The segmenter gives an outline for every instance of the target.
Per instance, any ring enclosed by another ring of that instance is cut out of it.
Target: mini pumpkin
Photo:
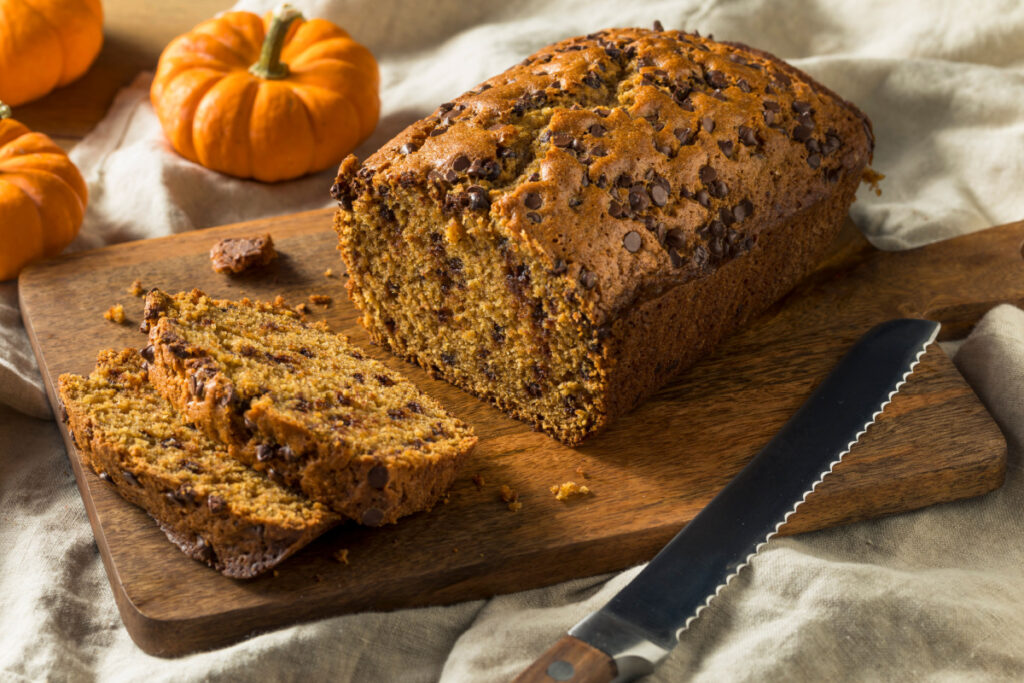
[[[100,0],[0,0],[0,99],[12,107],[42,97],[57,87],[63,86],[77,79],[85,73],[98,54],[103,42],[103,12]]]
[[[10,117],[11,111],[7,105],[0,103],[0,246],[0,281],[15,277],[25,265],[34,260],[59,254],[74,238],[80,229],[87,202],[87,187],[79,171],[63,150],[44,134],[30,131],[26,126]]]
[[[201,24],[173,41],[163,50],[151,90],[151,100],[169,142],[180,155],[211,169],[237,177],[270,182],[294,178],[336,165],[374,130],[379,116],[378,69],[374,57],[365,47],[352,40],[344,30],[323,19],[304,20],[298,10],[285,3],[264,18],[250,12],[228,12]]]

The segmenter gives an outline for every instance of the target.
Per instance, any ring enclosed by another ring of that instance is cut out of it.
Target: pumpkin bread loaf
[[[453,483],[460,462],[477,441],[472,431],[406,380],[319,323],[307,323],[291,310],[263,303],[215,300],[196,290],[171,296],[157,290],[147,294],[144,325],[148,327],[153,385],[187,417],[228,447],[234,457],[358,522],[372,526],[394,522],[403,515],[430,508]]]
[[[351,299],[362,312],[361,321],[374,340],[569,444],[577,444],[641,401],[787,292],[819,259],[842,225],[874,146],[870,123],[860,111],[805,74],[764,52],[656,26],[655,30],[611,29],[551,45],[411,125],[361,164],[351,156],[342,163],[331,193],[339,204],[335,222]]]
[[[59,393],[72,436],[85,463],[103,479],[113,484],[124,498],[148,511],[171,541],[186,554],[234,578],[250,578],[273,567],[339,521],[339,517],[324,507],[270,480],[266,474],[258,472],[230,458],[206,436],[182,422],[174,408],[149,385],[145,363],[136,350],[100,352],[96,370],[88,377],[64,374],[59,378]]]

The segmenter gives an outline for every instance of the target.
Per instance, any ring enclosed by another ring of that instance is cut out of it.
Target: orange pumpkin
[[[70,83],[84,74],[99,53],[103,40],[102,26],[103,14],[100,0],[0,0],[0,99],[14,106],[42,97],[55,88]]]
[[[229,12],[200,24],[191,31],[173,40],[161,54],[150,97],[166,136],[177,153],[208,168],[234,176],[270,182],[294,178],[336,165],[374,130],[379,116],[378,71],[376,61],[366,48],[352,40],[344,30],[323,19],[304,20],[297,10],[285,3],[265,18],[246,12]]]
[[[10,107],[0,102],[0,246],[0,281],[15,277],[26,264],[39,258],[53,256],[61,252],[76,236],[81,225],[87,201],[87,188],[81,174],[62,149],[44,134],[30,131],[26,126],[10,118]]]

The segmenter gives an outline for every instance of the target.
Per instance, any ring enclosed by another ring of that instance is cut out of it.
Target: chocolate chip
[[[658,32],[662,32],[665,30],[660,20],[655,20],[653,23],[653,31]]]
[[[752,89],[748,82],[744,79],[738,79],[736,83],[737,87],[739,87],[742,91],[746,93],[750,93]]]
[[[384,512],[377,508],[370,508],[362,513],[361,520],[362,524],[373,527],[379,526],[383,523],[384,517]]]
[[[610,110],[606,108],[602,107],[598,107],[594,109],[594,113],[598,116],[603,118],[610,115]]]
[[[623,218],[627,216],[627,210],[617,201],[613,199],[610,202],[608,210],[609,215],[614,218]]]
[[[710,204],[710,199],[709,192],[702,188],[696,192],[695,197],[696,201],[703,207],[708,208]]]
[[[456,357],[454,353],[446,352],[441,352],[441,359],[444,364],[450,366],[454,366],[456,363]]]
[[[542,221],[542,217],[539,213],[533,212],[528,212],[526,215],[527,218],[534,223],[539,223]]]
[[[541,195],[535,192],[530,192],[525,195],[524,199],[524,203],[527,208],[535,210],[541,208],[543,201]]]
[[[582,82],[586,85],[593,89],[597,89],[601,88],[603,84],[600,78],[597,74],[592,71],[588,71],[586,75],[583,77]]]
[[[792,135],[793,139],[800,142],[804,142],[810,138],[814,130],[810,126],[804,125],[798,125],[793,131]]]
[[[651,187],[650,194],[651,198],[654,204],[659,207],[665,206],[668,200],[669,193],[667,189],[660,184],[655,184]]]
[[[758,141],[756,133],[753,128],[741,124],[738,129],[739,141],[746,146],[758,146]]]
[[[133,473],[127,470],[122,470],[121,474],[123,479],[130,484],[137,487],[141,486],[140,482]]]
[[[282,458],[289,461],[295,459],[295,453],[291,447],[287,445],[281,445],[277,450],[277,455]]]
[[[400,153],[404,155],[408,155],[415,151],[415,147],[410,143],[406,142],[399,149]]]
[[[705,73],[705,81],[714,88],[722,89],[728,86],[728,81],[725,76],[725,74],[720,71],[714,70],[710,70]]]
[[[713,181],[717,179],[717,172],[711,165],[703,165],[699,171],[699,176],[702,182],[706,185],[710,185]]]
[[[429,134],[430,137],[435,137],[440,135],[446,132],[447,128],[442,126],[438,126],[433,129]]]
[[[412,412],[418,414],[423,414],[424,410],[421,404],[415,401],[410,401],[406,404],[406,408]]]
[[[387,387],[393,386],[396,382],[389,377],[384,375],[379,374],[374,377],[380,385]]]
[[[650,205],[650,198],[645,188],[641,185],[632,187],[628,195],[630,206],[633,212],[641,212],[647,209]]]
[[[188,379],[188,387],[191,394],[200,399],[204,398],[205,390],[205,385],[202,379],[196,374],[191,374]]]
[[[673,228],[666,232],[664,240],[666,246],[672,249],[678,250],[684,248],[686,241],[685,234],[680,228]]]
[[[568,200],[568,204],[570,208],[577,208],[583,204],[583,199],[577,196],[578,197],[573,197]]]
[[[169,448],[182,449],[183,447],[180,441],[172,436],[161,441],[160,445],[165,448]]]
[[[763,117],[766,125],[771,126],[775,123],[776,116],[776,112],[769,110],[765,110],[763,113]]]
[[[777,113],[781,111],[781,107],[777,102],[769,100],[765,100],[762,105],[764,109],[772,111]]]
[[[722,180],[716,180],[710,185],[708,189],[711,195],[717,198],[724,198],[728,192],[728,187]]]
[[[390,408],[392,409],[388,409],[387,413],[390,419],[395,420],[403,420],[407,417],[405,411],[401,409]]]
[[[635,253],[640,250],[642,243],[642,239],[639,233],[635,231],[628,231],[623,238],[623,245],[629,253]]]
[[[826,171],[826,178],[829,183],[835,183],[839,180],[841,173],[841,167],[836,167]]]
[[[674,251],[669,251],[670,262],[674,268],[681,268],[684,262],[682,258],[678,252]]]
[[[107,473],[101,471],[97,476],[103,481],[109,483],[113,483],[112,477]]]
[[[709,116],[704,116],[701,120],[702,129],[709,133],[713,133],[715,126],[715,122],[713,118]]]
[[[679,140],[682,145],[689,145],[693,143],[695,139],[695,133],[693,129],[680,127],[675,129],[674,132],[675,137]]]
[[[143,359],[150,363],[153,363],[155,359],[154,346],[151,344],[140,350],[140,354]]]
[[[841,145],[841,139],[836,135],[832,133],[827,134],[821,151],[826,155],[830,155],[839,149]]]
[[[559,148],[569,147],[573,142],[573,136],[566,132],[560,131],[552,134],[551,139],[551,144]]]
[[[597,278],[596,274],[583,268],[580,269],[579,280],[580,284],[586,289],[591,289],[597,284]]]
[[[223,510],[226,505],[226,501],[222,497],[215,495],[210,495],[207,499],[207,506],[212,513],[217,513]]]
[[[470,162],[469,158],[465,155],[461,155],[456,157],[452,163],[452,168],[457,172],[461,172],[466,170],[470,167]]]
[[[592,136],[597,137],[602,137],[606,132],[606,128],[599,123],[594,123],[589,127],[588,131]]]
[[[736,220],[733,214],[732,210],[726,207],[720,207],[719,212],[719,217],[722,222],[727,226],[733,224]]]
[[[805,101],[798,100],[794,100],[791,106],[794,112],[801,114],[810,112],[812,108],[811,104]]]
[[[718,145],[720,149],[726,157],[730,157],[731,159],[734,149],[734,143],[730,140],[719,140]]]
[[[266,444],[258,444],[255,450],[257,461],[264,462],[271,459],[274,455],[274,448]]]
[[[473,210],[481,210],[489,208],[490,204],[490,200],[487,190],[480,186],[470,186],[467,190],[469,201],[469,208]]]
[[[562,259],[555,259],[553,267],[549,272],[553,275],[559,275],[564,273],[567,271],[568,267],[567,263]]]
[[[820,155],[816,154],[810,154],[807,159],[808,165],[813,169],[817,169],[820,165],[821,159]]]
[[[526,391],[528,395],[534,398],[539,398],[543,392],[542,388],[537,382],[531,382],[524,385]]]
[[[454,169],[449,168],[449,169],[444,170],[441,174],[442,179],[449,184],[455,184],[458,180],[458,176]]]
[[[753,213],[754,208],[752,202],[748,199],[744,199],[733,208],[733,216],[737,222],[742,221]]]

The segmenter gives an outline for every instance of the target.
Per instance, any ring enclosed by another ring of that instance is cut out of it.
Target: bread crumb
[[[479,473],[472,475],[471,480],[476,487],[478,491],[483,490],[485,483],[484,478]]]
[[[453,554],[460,552],[458,551],[460,550],[456,547],[452,549]]]
[[[570,497],[575,495],[582,496],[591,494],[591,490],[587,486],[578,484],[574,481],[567,481],[559,485],[550,486],[550,491],[554,494],[556,499],[560,501],[565,501]]]
[[[314,304],[319,305],[326,307],[332,303],[332,297],[327,295],[317,294],[313,294],[308,297],[309,302]]]
[[[286,301],[284,296],[279,294],[275,297],[273,301],[273,305],[277,307],[282,307],[286,306]]]
[[[141,283],[140,279],[135,279],[128,288],[127,292],[133,296],[140,297],[144,295],[145,291]]]
[[[349,564],[349,551],[347,548],[337,549],[333,554],[334,559],[340,563],[347,565]]]
[[[870,188],[877,196],[881,196],[882,192],[878,185],[880,181],[884,179],[885,175],[878,172],[870,168],[865,168],[862,173],[861,180],[864,183],[868,184]]]
[[[277,257],[272,238],[268,233],[254,238],[228,238],[220,240],[211,249],[209,255],[214,272],[225,274],[237,274],[253,268],[258,268],[267,265]]]
[[[500,488],[500,497],[503,502],[507,503],[507,506],[510,511],[515,512],[519,511],[522,507],[522,503],[518,501],[518,494],[519,493],[504,483]]]
[[[126,320],[125,310],[122,304],[118,303],[110,307],[102,316],[107,320],[119,324],[124,324]]]
[[[582,465],[580,465],[576,467],[575,473],[580,477],[585,479],[590,477],[588,477],[588,476],[583,469]]]
[[[294,310],[301,315],[305,315],[309,312],[309,308],[305,302],[301,302],[294,307]]]
[[[332,268],[327,268],[324,272],[324,277],[326,278],[330,278],[334,276],[334,272]]]
[[[275,569],[273,571],[273,575],[275,578],[279,576],[280,574],[279,570]]]

